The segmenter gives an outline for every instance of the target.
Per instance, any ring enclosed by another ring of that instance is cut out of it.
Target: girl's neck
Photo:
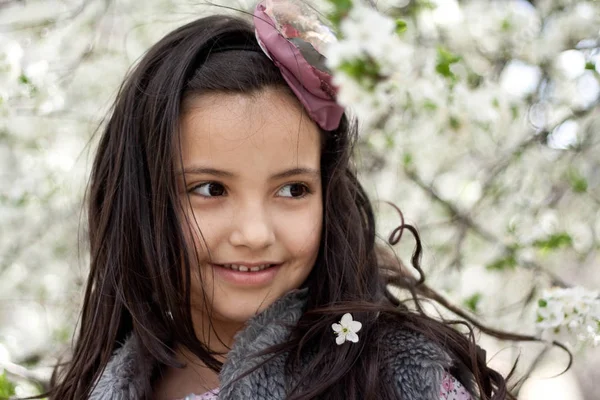
[[[244,328],[245,323],[236,321],[225,321],[219,318],[216,315],[208,316],[205,312],[197,311],[192,313],[192,318],[196,335],[200,341],[206,345],[206,347],[216,354],[223,355],[224,358],[233,345],[235,335]]]
[[[219,387],[219,377],[217,373],[209,368],[203,361],[192,352],[183,346],[176,345],[175,349],[176,357],[185,367],[181,368],[165,367],[154,386],[154,397],[158,400],[169,400],[182,399],[191,393],[201,394]],[[194,326],[198,339],[203,343],[213,352],[217,354],[215,358],[224,363],[228,352],[232,348],[234,335],[243,328],[244,323],[226,323],[215,318],[211,324],[205,313],[193,313]]]
[[[180,347],[176,349],[177,360],[186,365],[182,368],[165,367],[160,376],[154,384],[154,398],[158,400],[176,400],[185,398],[188,394],[202,394],[219,386],[219,378],[217,373],[206,366],[204,362],[193,353],[184,348]],[[224,361],[224,357],[217,357],[220,361]]]

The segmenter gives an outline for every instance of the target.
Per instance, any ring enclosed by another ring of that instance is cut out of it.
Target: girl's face
[[[186,99],[181,121],[182,175],[179,183],[185,210],[194,236],[193,244],[200,258],[198,268],[203,284],[195,277],[192,282],[192,303],[195,310],[204,310],[205,297],[212,314],[213,324],[242,323],[289,291],[300,286],[313,268],[319,249],[323,216],[320,163],[320,132],[315,124],[305,113],[295,98],[279,90],[268,89],[255,96],[236,94],[214,94]]]

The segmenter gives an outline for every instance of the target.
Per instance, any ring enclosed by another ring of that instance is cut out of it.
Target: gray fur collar
[[[239,378],[242,373],[256,367],[267,355],[260,358],[252,355],[267,348],[285,341],[292,327],[301,316],[306,302],[307,289],[290,292],[248,322],[247,327],[236,336],[234,346],[229,353],[220,374],[220,400],[252,399],[257,400],[285,400],[286,386],[284,370],[286,355],[282,354],[263,364],[246,376]],[[410,332],[390,328],[388,331],[382,332],[381,350],[382,354],[382,373],[395,383],[402,400],[438,400],[444,370],[450,367],[451,361],[448,355],[439,347]],[[144,400],[143,388],[147,385],[156,362],[148,356],[139,357],[143,353],[136,338],[132,335],[113,355],[91,395],[90,400]]]

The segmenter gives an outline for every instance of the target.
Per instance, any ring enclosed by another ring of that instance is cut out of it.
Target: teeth
[[[271,264],[265,264],[258,266],[253,267],[249,267],[244,265],[228,264],[223,264],[222,267],[242,272],[256,272],[261,271],[271,266]]]

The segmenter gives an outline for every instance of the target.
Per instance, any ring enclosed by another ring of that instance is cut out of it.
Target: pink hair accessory
[[[317,13],[299,0],[263,0],[257,4],[254,14],[254,21],[258,43],[266,54],[280,70],[289,86],[303,105],[311,117],[323,130],[330,131],[335,129],[339,126],[344,110],[336,101],[337,88],[332,84],[332,76],[325,64],[325,59],[321,52],[326,44],[336,39],[332,31],[319,20]]]

